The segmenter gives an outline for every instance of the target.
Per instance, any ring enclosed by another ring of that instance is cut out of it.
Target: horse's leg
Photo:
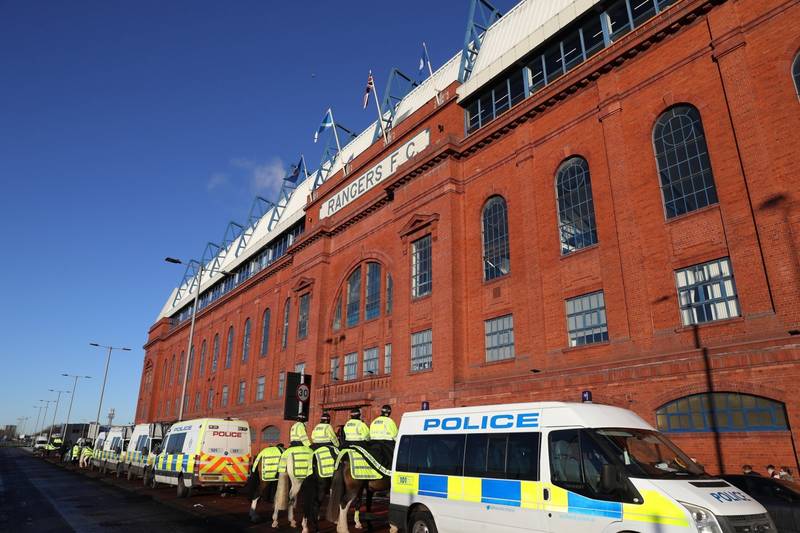
[[[309,533],[307,517],[304,516],[301,522],[302,528],[302,533]]]
[[[372,509],[372,503],[374,492],[370,489],[367,483],[366,490],[366,512],[371,515]],[[372,532],[372,522],[371,518],[367,520],[367,528],[368,532]]]
[[[353,501],[353,499],[347,499],[345,505],[338,504],[339,508],[339,515],[337,523],[336,533],[349,533],[349,530],[347,522],[347,516],[349,508]]]
[[[294,509],[297,504],[297,493],[302,482],[302,480],[297,480],[294,476],[290,475],[290,486],[288,506],[288,517],[290,524],[291,528],[296,528],[297,524],[294,515]]]
[[[257,505],[261,492],[261,488],[259,485],[259,489],[256,496],[251,500],[251,504],[250,508],[249,515],[251,522],[257,522],[260,518],[256,511]]]
[[[355,501],[354,506],[354,520],[356,529],[362,529],[362,525],[360,519],[360,511],[362,495],[365,488],[365,483],[360,483],[356,493]]]

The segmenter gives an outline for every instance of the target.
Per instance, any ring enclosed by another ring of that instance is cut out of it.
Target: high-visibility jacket
[[[311,439],[314,444],[332,444],[338,448],[339,444],[338,437],[330,424],[324,423],[318,423],[315,427],[312,433]]]
[[[260,462],[261,478],[262,481],[268,481],[277,479],[278,469],[282,453],[280,448],[276,446],[273,446],[262,449],[253,462],[252,470],[254,471]]]
[[[321,446],[314,451],[314,455],[317,461],[318,466],[317,471],[320,478],[329,478],[334,475],[335,467],[335,457],[331,451],[331,448],[327,446]]]
[[[370,438],[370,434],[369,429],[365,423],[358,419],[351,419],[344,425],[345,440],[349,442],[355,442],[368,441]]]
[[[89,457],[93,456],[93,452],[94,453],[92,448],[87,446],[82,449],[81,454],[84,457]]]
[[[71,459],[73,459],[73,460],[78,458],[80,453],[80,448],[81,447],[76,444],[72,446],[71,455]]]
[[[369,429],[370,439],[373,440],[389,440],[393,441],[396,439],[398,431],[397,426],[391,418],[384,416],[380,416],[372,421]]]
[[[291,456],[293,464],[293,470],[290,474],[299,479],[304,479],[312,474],[312,469],[313,451],[307,446],[292,446],[281,454],[278,471],[282,473],[287,471],[289,457]]]
[[[306,446],[310,446],[311,443],[308,437],[306,429],[304,423],[298,421],[291,427],[290,434],[290,442],[299,442]]]

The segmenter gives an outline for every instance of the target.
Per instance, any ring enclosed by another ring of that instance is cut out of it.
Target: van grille
[[[760,514],[758,515],[722,516],[717,517],[723,530],[727,533],[775,533],[775,529],[772,524],[767,514]]]

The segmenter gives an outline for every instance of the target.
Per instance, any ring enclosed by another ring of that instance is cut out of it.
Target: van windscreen
[[[182,453],[184,444],[186,437],[187,433],[178,433],[170,435],[166,446],[165,453],[170,454],[177,454]]]

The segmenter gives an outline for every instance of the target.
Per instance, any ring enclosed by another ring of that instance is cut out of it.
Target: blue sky
[[[200,255],[206,242],[220,240],[228,220],[244,221],[255,193],[273,198],[282,172],[302,151],[315,167],[323,148],[312,143],[313,134],[327,107],[332,105],[337,121],[359,132],[374,118],[375,109],[360,109],[367,73],[372,68],[380,92],[393,65],[416,76],[422,40],[426,40],[435,69],[462,45],[467,13],[467,0],[382,2],[148,1],[26,2],[22,0],[0,0],[0,277],[4,282],[0,321],[0,360],[0,424],[16,423],[17,417],[36,416],[36,400],[55,398],[47,389],[71,388],[62,372],[92,375],[94,379],[79,383],[71,420],[95,420],[105,354],[88,342],[128,346],[134,351],[113,353],[103,415],[114,406],[118,422],[132,422],[147,331],[182,272],[182,267],[163,263],[164,256],[190,257]],[[494,3],[505,11],[515,2],[507,0]]]

